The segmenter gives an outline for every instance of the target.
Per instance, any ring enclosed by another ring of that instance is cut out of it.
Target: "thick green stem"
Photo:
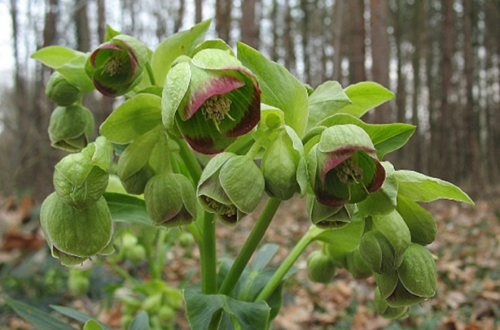
[[[265,206],[250,234],[242,248],[223,282],[219,291],[219,294],[229,295],[235,286],[254,252],[262,239],[274,216],[281,202],[281,200],[273,198],[269,198],[267,201]]]
[[[200,249],[202,280],[202,292],[205,294],[217,294],[217,272],[216,267],[217,263],[216,252],[216,227],[215,214],[204,212],[203,222],[202,226],[203,230],[202,234],[203,240]]]
[[[146,64],[146,70],[148,74],[151,84],[151,85],[155,86],[156,84],[156,82],[153,70],[152,69],[150,62],[148,61]]]
[[[179,144],[180,148],[179,154],[182,160],[184,160],[185,165],[191,175],[194,182],[198,183],[201,176],[202,170],[200,165],[198,161],[194,155],[186,141],[182,139],[174,139]]]
[[[156,244],[156,257],[151,265],[151,272],[152,278],[156,279],[160,279],[164,262],[165,260],[164,249],[163,249],[167,235],[167,231],[160,229],[162,230],[158,230],[158,234]]]
[[[308,232],[304,235],[280,266],[258,296],[255,301],[267,300],[276,289],[279,285],[283,278],[306,248],[322,230],[313,225],[309,228]]]

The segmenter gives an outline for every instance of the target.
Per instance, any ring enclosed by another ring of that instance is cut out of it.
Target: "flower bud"
[[[294,143],[290,134],[296,135],[295,131],[291,130],[283,130],[278,135],[267,148],[262,160],[261,169],[264,176],[266,192],[272,197],[283,200],[287,200],[293,197],[294,193],[299,193],[301,190],[297,177],[297,171],[301,157],[303,153],[300,138],[296,137],[299,143]],[[295,146],[299,146],[300,150],[295,149]]]
[[[399,265],[394,251],[390,243],[383,234],[376,230],[372,230],[364,234],[361,239],[359,247],[360,254],[365,264],[373,271],[377,273],[385,273],[395,271]]]
[[[253,160],[245,156],[241,156],[226,152],[218,155],[211,159],[204,170],[200,179],[197,190],[198,199],[201,205],[206,211],[218,214],[222,222],[228,225],[233,226],[245,216],[255,210],[259,203],[263,195],[265,185],[263,175]]]
[[[359,248],[356,248],[347,254],[346,259],[347,269],[355,279],[362,279],[370,277],[372,274],[372,272],[364,262],[360,254]]]
[[[324,254],[319,250],[311,252],[307,259],[307,272],[309,279],[313,282],[326,284],[331,282],[336,274],[337,270],[334,264],[330,259],[328,255]]]
[[[102,196],[97,202],[82,210],[76,209],[68,205],[59,197],[57,193],[53,193],[46,198],[41,207],[40,220],[41,226],[48,244],[54,257],[59,258],[62,264],[68,266],[76,265],[97,254],[110,254],[113,250],[111,242],[112,238],[112,221],[109,209],[105,200]]]
[[[434,259],[431,253],[423,246],[416,244],[411,244],[405,252],[403,261],[400,267],[395,272],[376,275],[376,280],[380,291],[381,297],[386,300],[388,305],[392,307],[401,307],[416,304],[428,299],[434,296],[436,288],[436,272]]]
[[[260,119],[260,91],[257,79],[241,62],[229,53],[220,49],[203,49],[196,53],[192,59],[185,57],[171,68],[167,75],[163,92],[162,103],[162,116],[165,127],[171,131],[175,126],[193,149],[203,154],[214,154],[222,151],[235,141],[237,137],[246,134],[256,126]]]
[[[86,66],[86,72],[92,80],[96,89],[106,96],[114,97],[125,94],[142,81],[143,70],[148,60],[148,48],[138,40],[132,37],[125,35],[117,35],[107,42],[99,46],[91,55]]]
[[[155,224],[167,227],[174,227],[188,224],[192,222],[196,219],[197,209],[196,197],[194,187],[188,178],[181,174],[167,173],[157,175],[150,179],[147,184],[144,193],[144,197],[147,211],[149,216]]]
[[[87,145],[93,133],[94,127],[94,118],[92,113],[86,108],[80,105],[74,104],[66,107],[57,107],[53,112],[50,118],[49,129],[49,135],[52,146],[58,148],[72,152],[81,150]]]
[[[107,171],[110,165],[113,152],[111,144],[106,141],[104,137],[100,137],[97,142],[90,143],[81,153],[71,154],[65,157],[56,165],[53,180],[56,192],[64,202],[73,207],[79,209],[84,209],[96,202],[103,194],[106,189],[109,177]]]
[[[339,125],[327,128],[322,132],[319,142],[310,149],[307,158],[308,179],[318,202],[330,207],[339,207],[347,203],[357,203],[364,200],[369,194],[381,188],[385,178],[385,170],[378,159],[372,142],[368,134],[360,127],[353,125]]]
[[[51,76],[46,86],[46,95],[59,106],[68,106],[74,103],[79,99],[80,93],[79,89],[63,77],[60,73],[56,71]]]

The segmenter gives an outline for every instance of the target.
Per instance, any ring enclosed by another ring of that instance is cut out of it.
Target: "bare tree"
[[[254,48],[258,48],[259,44],[259,33],[258,26],[256,22],[256,0],[243,0],[241,8],[242,13],[240,30],[241,28],[241,41],[246,44]]]

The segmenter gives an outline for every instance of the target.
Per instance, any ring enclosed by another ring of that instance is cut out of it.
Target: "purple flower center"
[[[352,158],[350,158],[340,164],[336,169],[337,170],[336,174],[338,178],[342,183],[351,184],[358,183],[363,180],[363,169],[354,162]]]

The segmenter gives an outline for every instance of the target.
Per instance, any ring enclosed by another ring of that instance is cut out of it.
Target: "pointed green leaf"
[[[146,211],[144,200],[140,198],[129,195],[117,193],[105,192],[104,197],[108,205],[113,221],[121,222],[125,222],[133,224],[139,224],[148,226],[152,226],[153,224]]]
[[[155,75],[155,78],[159,85],[163,85],[169,69],[176,58],[182,55],[189,55],[203,40],[212,20],[207,20],[194,26],[188,30],[177,33],[169,37],[161,43],[153,53],[152,62],[152,68]]]
[[[305,87],[289,72],[281,65],[269,60],[256,50],[242,43],[238,43],[237,48],[238,59],[257,76],[262,93],[261,96],[261,102],[280,109],[284,111],[286,124],[294,129],[300,137],[303,135],[307,123],[308,113],[308,95]]]
[[[407,124],[402,124],[398,123],[394,124],[366,124],[361,120],[349,114],[336,114],[330,117],[329,117],[317,124],[320,126],[324,126],[328,127],[336,125],[354,124],[364,129],[370,137],[377,151],[377,154],[380,159],[386,154],[402,147],[408,141],[415,131],[415,126]]]
[[[37,329],[42,330],[76,330],[76,329],[65,323],[38,309],[23,303],[19,301],[4,297],[4,299],[9,306],[19,315],[26,320],[36,326]]]
[[[85,66],[89,55],[87,54],[81,53],[63,65],[57,68],[57,71],[67,79],[68,81],[79,89],[81,93],[87,93],[95,89],[94,84],[85,71]]]
[[[100,127],[100,134],[104,136],[109,140],[115,143],[122,144],[130,143],[140,136],[158,126],[161,122],[161,98],[152,94],[139,94],[133,98],[126,101],[114,110],[113,112]]]
[[[275,244],[264,244],[258,251],[252,264],[251,269],[254,271],[261,271],[264,269],[274,256],[279,248],[279,245]]]
[[[85,323],[83,330],[104,330],[104,329],[97,321],[93,320],[90,320]]]
[[[83,313],[74,309],[62,306],[52,305],[50,307],[60,313],[80,322],[87,322],[91,320],[96,321],[101,328],[97,328],[95,329],[113,330],[112,328],[97,320],[93,317]]]
[[[307,131],[325,118],[329,117],[339,112],[348,105],[353,104],[344,91],[339,83],[335,81],[327,81],[318,87],[309,97],[308,108],[309,106],[309,116],[307,126]]]
[[[340,112],[350,114],[356,117],[360,117],[369,110],[378,106],[394,98],[394,94],[392,92],[381,85],[374,82],[362,82],[348,86],[345,90],[346,94],[353,103],[343,108]]]
[[[41,49],[31,55],[32,59],[38,60],[48,67],[56,69],[62,66],[67,63],[74,58],[84,53],[82,53],[66,47],[60,46],[50,46]]]
[[[427,298],[434,296],[436,289],[436,270],[434,258],[430,252],[424,247],[418,244],[411,244],[405,254],[404,259],[398,271],[400,281],[409,292],[417,296]]]
[[[136,315],[129,327],[128,330],[148,330],[150,329],[149,324],[149,318],[148,314],[144,311],[143,311]]]
[[[395,173],[399,188],[399,194],[407,197],[414,201],[429,202],[439,199],[449,199],[457,201],[461,201],[473,205],[475,204],[470,197],[458,187],[446,181],[428,176],[414,171],[404,170],[400,170]]]

